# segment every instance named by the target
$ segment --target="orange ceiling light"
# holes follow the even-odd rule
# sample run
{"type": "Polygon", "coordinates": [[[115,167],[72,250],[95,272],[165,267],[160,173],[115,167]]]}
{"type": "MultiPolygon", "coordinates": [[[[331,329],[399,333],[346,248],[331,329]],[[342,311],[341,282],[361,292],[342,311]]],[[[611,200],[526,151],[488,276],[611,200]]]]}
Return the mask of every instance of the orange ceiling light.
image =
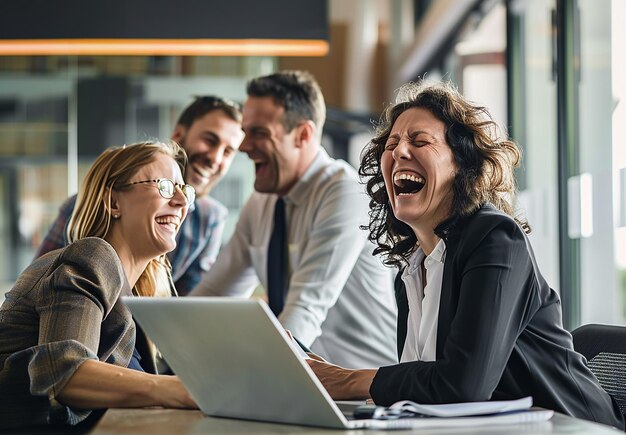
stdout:
{"type": "Polygon", "coordinates": [[[161,39],[10,39],[0,39],[0,55],[9,56],[44,55],[68,56],[81,55],[176,56],[324,56],[328,54],[329,48],[328,41],[315,39],[161,39]]]}

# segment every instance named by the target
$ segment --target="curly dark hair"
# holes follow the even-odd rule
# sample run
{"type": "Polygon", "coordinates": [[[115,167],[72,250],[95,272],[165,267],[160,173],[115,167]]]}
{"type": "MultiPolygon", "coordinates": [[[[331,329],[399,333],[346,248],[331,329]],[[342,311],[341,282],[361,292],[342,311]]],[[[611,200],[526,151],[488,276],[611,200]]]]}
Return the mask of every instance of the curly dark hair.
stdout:
{"type": "Polygon", "coordinates": [[[285,110],[282,122],[287,132],[292,131],[301,121],[310,120],[317,126],[317,131],[321,133],[326,118],[326,108],[322,92],[318,83],[309,72],[297,70],[284,70],[270,75],[255,78],[247,83],[247,96],[260,97],[270,97],[285,110]]]}
{"type": "Polygon", "coordinates": [[[384,263],[391,266],[402,267],[408,264],[408,258],[419,247],[419,243],[411,227],[394,216],[383,178],[380,162],[394,123],[401,114],[412,107],[426,109],[445,124],[445,138],[452,151],[457,168],[452,187],[453,198],[450,215],[433,230],[443,240],[448,236],[460,219],[472,214],[485,204],[490,203],[502,211],[514,217],[526,232],[531,232],[527,221],[515,218],[513,204],[516,188],[514,170],[519,164],[521,157],[520,150],[513,141],[506,139],[501,140],[498,127],[485,107],[475,105],[466,99],[448,82],[421,82],[407,84],[400,88],[395,102],[386,108],[376,126],[375,136],[362,152],[359,174],[366,185],[370,199],[369,226],[363,228],[369,230],[369,240],[377,244],[375,254],[382,254],[384,263]]]}

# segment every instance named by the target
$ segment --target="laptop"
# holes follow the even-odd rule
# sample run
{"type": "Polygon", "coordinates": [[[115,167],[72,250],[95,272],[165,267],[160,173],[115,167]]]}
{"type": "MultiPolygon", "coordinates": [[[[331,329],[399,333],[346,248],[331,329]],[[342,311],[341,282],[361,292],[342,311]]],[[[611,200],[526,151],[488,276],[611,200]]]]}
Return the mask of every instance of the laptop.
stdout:
{"type": "Polygon", "coordinates": [[[364,428],[387,429],[417,428],[439,426],[435,420],[459,421],[459,426],[468,426],[467,418],[446,419],[418,418],[390,420],[363,419],[351,420],[354,403],[348,404],[343,411],[331,398],[302,356],[297,344],[290,338],[266,304],[260,300],[220,297],[151,298],[124,297],[124,301],[141,327],[154,343],[190,393],[203,413],[210,416],[341,429],[364,428]],[[432,422],[425,426],[426,420],[432,422]]]}

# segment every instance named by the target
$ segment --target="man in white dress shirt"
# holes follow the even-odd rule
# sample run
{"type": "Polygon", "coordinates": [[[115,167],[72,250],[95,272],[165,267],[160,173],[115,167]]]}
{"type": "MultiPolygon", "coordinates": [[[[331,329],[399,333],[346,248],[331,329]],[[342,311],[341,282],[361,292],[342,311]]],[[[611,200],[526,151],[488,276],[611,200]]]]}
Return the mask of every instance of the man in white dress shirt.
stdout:
{"type": "Polygon", "coordinates": [[[240,147],[256,165],[255,190],[243,208],[233,236],[191,295],[250,296],[259,282],[268,289],[268,249],[275,225],[274,211],[278,201],[284,202],[285,226],[285,290],[269,288],[270,305],[283,326],[313,351],[333,363],[350,368],[377,367],[397,362],[395,334],[396,311],[390,271],[373,254],[374,247],[367,239],[367,233],[358,227],[367,222],[368,201],[355,170],[345,162],[330,158],[320,144],[325,115],[325,104],[319,86],[310,74],[300,71],[285,71],[251,80],[247,86],[248,97],[243,107],[243,128],[245,137],[240,147]]]}

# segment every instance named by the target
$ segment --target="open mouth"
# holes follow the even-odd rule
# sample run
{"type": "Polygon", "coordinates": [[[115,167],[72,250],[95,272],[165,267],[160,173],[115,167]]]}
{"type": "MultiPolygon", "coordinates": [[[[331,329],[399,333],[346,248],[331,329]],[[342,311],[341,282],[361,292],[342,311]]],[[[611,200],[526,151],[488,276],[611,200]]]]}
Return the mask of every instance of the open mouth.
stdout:
{"type": "Polygon", "coordinates": [[[160,226],[170,231],[176,232],[180,224],[180,218],[179,218],[175,216],[159,216],[161,217],[156,217],[155,220],[160,226]]]}
{"type": "Polygon", "coordinates": [[[425,185],[425,179],[418,175],[409,174],[405,173],[399,173],[394,175],[393,181],[394,185],[394,193],[398,196],[406,196],[415,194],[419,192],[425,185]]]}
{"type": "Polygon", "coordinates": [[[266,161],[256,161],[256,160],[254,161],[255,171],[257,174],[265,168],[268,164],[268,162],[266,161]]]}

